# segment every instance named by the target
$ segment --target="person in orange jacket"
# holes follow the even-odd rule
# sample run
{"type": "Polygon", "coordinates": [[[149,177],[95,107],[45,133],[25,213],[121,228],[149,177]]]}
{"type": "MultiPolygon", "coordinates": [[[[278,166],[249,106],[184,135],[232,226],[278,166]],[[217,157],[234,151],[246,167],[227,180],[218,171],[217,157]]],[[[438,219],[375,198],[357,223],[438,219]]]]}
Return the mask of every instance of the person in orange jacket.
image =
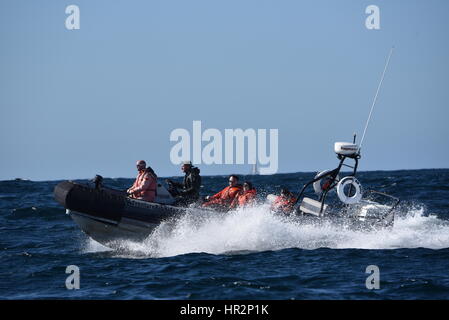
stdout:
{"type": "Polygon", "coordinates": [[[285,188],[281,188],[281,194],[275,199],[271,206],[271,210],[278,212],[287,213],[291,213],[296,202],[296,198],[294,196],[292,192],[285,188]]]}
{"type": "Polygon", "coordinates": [[[229,186],[212,196],[207,196],[204,203],[201,205],[204,207],[210,207],[218,209],[222,209],[227,210],[230,206],[235,197],[241,189],[241,185],[238,184],[238,177],[232,174],[229,178],[229,186]]]}
{"type": "Polygon", "coordinates": [[[146,201],[150,202],[154,202],[156,196],[157,186],[157,177],[153,170],[149,166],[147,169],[145,160],[139,160],[136,164],[138,172],[136,179],[132,186],[127,191],[127,195],[132,198],[146,201]]]}
{"type": "Polygon", "coordinates": [[[240,191],[236,196],[232,202],[230,206],[230,208],[234,208],[241,207],[250,206],[255,204],[256,196],[256,190],[252,185],[252,183],[247,181],[243,185],[243,190],[240,191]]]}

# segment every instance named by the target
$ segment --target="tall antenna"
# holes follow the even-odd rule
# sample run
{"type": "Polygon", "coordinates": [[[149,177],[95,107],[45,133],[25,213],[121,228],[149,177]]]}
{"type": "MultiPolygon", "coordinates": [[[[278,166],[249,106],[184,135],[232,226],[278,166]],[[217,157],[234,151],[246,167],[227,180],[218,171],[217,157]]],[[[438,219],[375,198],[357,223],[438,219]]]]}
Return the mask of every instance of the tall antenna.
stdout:
{"type": "Polygon", "coordinates": [[[390,50],[382,75],[381,79],[377,88],[376,94],[375,94],[374,98],[369,115],[364,129],[360,144],[358,150],[358,152],[360,152],[367,128],[370,121],[371,116],[375,105],[377,100],[378,95],[382,84],[385,74],[389,64],[390,59],[394,50],[394,45],[390,50]]]}

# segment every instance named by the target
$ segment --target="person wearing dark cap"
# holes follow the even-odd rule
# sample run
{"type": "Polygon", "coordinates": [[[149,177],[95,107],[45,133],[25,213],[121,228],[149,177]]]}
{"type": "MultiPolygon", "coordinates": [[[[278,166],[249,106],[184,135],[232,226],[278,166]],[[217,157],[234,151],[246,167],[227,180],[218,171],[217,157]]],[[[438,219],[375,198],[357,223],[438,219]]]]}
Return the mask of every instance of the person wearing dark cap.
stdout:
{"type": "Polygon", "coordinates": [[[296,202],[296,199],[293,193],[288,190],[287,188],[283,187],[281,190],[281,195],[277,196],[273,203],[271,207],[271,210],[278,212],[287,213],[291,213],[296,202]]]}
{"type": "Polygon", "coordinates": [[[201,179],[200,172],[199,168],[193,166],[191,161],[184,161],[182,164],[181,169],[185,174],[184,178],[182,183],[175,182],[171,180],[167,179],[166,181],[169,186],[169,190],[172,195],[177,197],[176,204],[187,205],[198,201],[199,197],[199,193],[201,185],[201,179]]]}

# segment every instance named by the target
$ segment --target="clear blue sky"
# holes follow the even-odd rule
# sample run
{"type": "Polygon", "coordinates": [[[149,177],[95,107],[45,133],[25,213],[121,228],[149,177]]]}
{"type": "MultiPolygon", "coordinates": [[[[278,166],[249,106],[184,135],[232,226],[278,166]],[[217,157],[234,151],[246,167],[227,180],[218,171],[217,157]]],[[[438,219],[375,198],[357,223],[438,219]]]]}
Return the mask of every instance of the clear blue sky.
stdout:
{"type": "MultiPolygon", "coordinates": [[[[449,163],[449,17],[449,1],[335,1],[193,0],[149,1],[84,1],[1,0],[0,5],[0,181],[17,177],[35,180],[89,178],[97,173],[109,177],[135,177],[135,160],[144,159],[162,176],[181,174],[179,167],[170,163],[170,132],[178,127],[192,130],[192,120],[201,120],[204,128],[254,128],[279,129],[279,172],[314,171],[334,167],[337,162],[332,148],[335,141],[351,140],[353,131],[361,135],[388,52],[392,45],[396,46],[364,144],[360,170],[380,170],[422,168],[447,168],[449,163]],[[65,8],[72,3],[80,7],[81,29],[70,31],[65,28],[65,8]],[[365,8],[372,3],[380,8],[380,30],[367,30],[365,8]]],[[[203,174],[249,173],[250,165],[200,165],[203,174]]]]}

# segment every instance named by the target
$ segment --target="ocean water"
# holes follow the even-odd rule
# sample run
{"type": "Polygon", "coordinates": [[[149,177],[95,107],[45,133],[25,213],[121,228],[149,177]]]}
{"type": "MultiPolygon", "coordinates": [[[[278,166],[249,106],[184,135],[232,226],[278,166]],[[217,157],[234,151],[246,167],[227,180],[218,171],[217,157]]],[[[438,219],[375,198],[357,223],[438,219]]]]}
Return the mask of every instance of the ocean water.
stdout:
{"type": "MultiPolygon", "coordinates": [[[[192,211],[181,217],[172,229],[162,223],[144,242],[123,241],[119,250],[110,250],[86,236],[54,200],[53,189],[58,181],[35,182],[31,181],[0,181],[0,299],[445,299],[449,298],[449,169],[428,170],[360,172],[358,177],[363,186],[388,193],[401,199],[393,228],[381,230],[354,230],[329,223],[319,224],[302,224],[297,220],[271,213],[265,204],[223,215],[201,216],[192,211]],[[77,265],[80,271],[80,290],[68,290],[65,285],[68,265],[77,265]],[[368,290],[365,283],[370,274],[365,269],[372,264],[379,268],[379,289],[368,290]]],[[[242,178],[253,182],[262,198],[284,186],[296,191],[309,179],[313,177],[314,173],[295,173],[270,176],[246,176],[242,178]]],[[[202,195],[207,195],[219,190],[227,184],[226,176],[203,177],[202,195]]],[[[123,189],[132,184],[133,179],[105,179],[105,185],[123,189]]]]}

